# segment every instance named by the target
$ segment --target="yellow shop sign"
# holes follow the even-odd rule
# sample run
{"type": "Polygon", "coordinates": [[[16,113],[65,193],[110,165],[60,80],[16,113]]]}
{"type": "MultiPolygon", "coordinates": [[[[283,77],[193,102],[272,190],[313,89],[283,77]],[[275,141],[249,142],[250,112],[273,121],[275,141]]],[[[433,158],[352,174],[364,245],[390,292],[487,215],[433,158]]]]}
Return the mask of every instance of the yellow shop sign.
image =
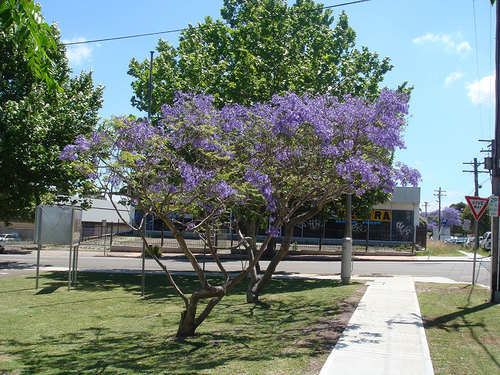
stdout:
{"type": "Polygon", "coordinates": [[[390,222],[391,220],[391,211],[389,210],[372,210],[371,220],[374,221],[390,222]]]}

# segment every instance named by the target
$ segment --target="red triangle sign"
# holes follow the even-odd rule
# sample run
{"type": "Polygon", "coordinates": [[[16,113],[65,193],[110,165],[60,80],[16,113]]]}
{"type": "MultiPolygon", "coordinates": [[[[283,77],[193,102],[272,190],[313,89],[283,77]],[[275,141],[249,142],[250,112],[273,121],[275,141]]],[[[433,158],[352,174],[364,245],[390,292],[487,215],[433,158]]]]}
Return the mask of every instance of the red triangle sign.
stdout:
{"type": "Polygon", "coordinates": [[[470,208],[476,220],[480,220],[479,219],[485,211],[488,204],[489,200],[488,198],[483,198],[477,197],[467,196],[465,197],[470,208]]]}

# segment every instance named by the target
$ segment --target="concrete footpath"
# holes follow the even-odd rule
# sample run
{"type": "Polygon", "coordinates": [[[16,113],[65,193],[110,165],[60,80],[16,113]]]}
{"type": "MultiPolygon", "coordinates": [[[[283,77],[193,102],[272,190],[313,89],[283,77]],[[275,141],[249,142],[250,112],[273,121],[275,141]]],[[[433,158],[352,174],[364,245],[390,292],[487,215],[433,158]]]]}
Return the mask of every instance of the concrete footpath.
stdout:
{"type": "Polygon", "coordinates": [[[434,373],[421,317],[420,309],[414,285],[414,278],[410,276],[396,276],[377,279],[368,282],[368,287],[357,308],[351,318],[347,326],[321,370],[320,375],[340,374],[347,375],[362,375],[366,374],[375,375],[407,374],[424,375],[430,375],[434,373]]]}

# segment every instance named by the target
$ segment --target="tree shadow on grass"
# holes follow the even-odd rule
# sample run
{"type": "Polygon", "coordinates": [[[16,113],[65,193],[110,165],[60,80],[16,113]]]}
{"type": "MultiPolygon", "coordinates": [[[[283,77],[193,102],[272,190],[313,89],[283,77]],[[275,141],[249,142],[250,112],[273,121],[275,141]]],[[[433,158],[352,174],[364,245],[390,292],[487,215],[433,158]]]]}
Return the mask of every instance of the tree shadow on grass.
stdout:
{"type": "Polygon", "coordinates": [[[478,335],[478,330],[483,331],[488,331],[489,327],[484,321],[480,322],[475,322],[472,315],[487,310],[496,306],[495,304],[489,303],[485,303],[469,306],[471,303],[471,295],[474,288],[472,287],[470,292],[468,301],[466,305],[462,307],[457,307],[457,310],[448,314],[443,315],[431,318],[424,318],[423,321],[426,329],[431,328],[439,329],[448,332],[459,332],[464,329],[469,330],[469,335],[485,353],[495,365],[496,367],[500,369],[500,359],[496,357],[478,335]]]}
{"type": "MultiPolygon", "coordinates": [[[[250,327],[236,327],[230,330],[215,330],[183,339],[172,339],[173,331],[164,332],[160,326],[157,333],[116,331],[110,328],[90,327],[74,332],[69,332],[54,336],[45,336],[34,342],[25,342],[14,340],[4,341],[5,355],[15,357],[24,367],[23,373],[92,373],[121,374],[125,373],[150,374],[166,373],[171,374],[198,374],[203,371],[222,368],[236,359],[239,366],[253,366],[253,362],[271,362],[277,359],[297,358],[304,355],[303,350],[307,350],[308,356],[317,356],[325,353],[326,348],[324,340],[319,340],[313,331],[306,335],[291,328],[279,329],[279,335],[260,333],[256,335],[250,327]],[[286,347],[276,345],[280,342],[288,343],[286,347]]],[[[251,323],[259,325],[259,321],[251,323]]]]}
{"type": "Polygon", "coordinates": [[[484,327],[484,323],[476,323],[474,324],[467,321],[467,315],[475,313],[493,307],[494,305],[490,303],[485,303],[469,308],[463,307],[459,310],[449,314],[442,315],[437,317],[424,319],[424,323],[426,327],[431,328],[436,328],[446,330],[446,331],[457,330],[462,327],[484,327]],[[452,322],[458,319],[458,322],[452,323],[452,322]]]}
{"type": "MultiPolygon", "coordinates": [[[[141,293],[141,275],[136,273],[122,272],[78,272],[76,285],[72,289],[89,291],[98,290],[103,291],[117,288],[121,288],[136,294],[141,293]]],[[[277,278],[271,280],[262,294],[269,294],[288,293],[321,288],[344,287],[339,280],[295,279],[291,282],[288,278],[277,278]]],[[[162,274],[149,274],[145,276],[145,290],[148,299],[163,298],[175,295],[175,292],[168,282],[166,276],[162,274]]],[[[44,283],[44,288],[51,288],[60,287],[67,284],[68,280],[68,272],[48,272],[41,275],[44,283]]],[[[197,278],[189,275],[174,275],[174,279],[181,289],[189,292],[200,289],[200,284],[197,278]]],[[[245,280],[237,285],[230,293],[235,294],[244,293],[248,283],[245,280]]],[[[222,277],[212,277],[208,277],[209,281],[215,285],[220,285],[223,281],[222,277]]]]}
{"type": "MultiPolygon", "coordinates": [[[[124,311],[114,318],[129,319],[131,323],[147,319],[155,329],[146,329],[134,323],[134,328],[116,328],[112,321],[93,322],[84,328],[63,327],[34,340],[21,340],[13,338],[0,340],[7,358],[16,358],[25,373],[97,373],[118,374],[127,373],[156,374],[160,373],[177,374],[194,374],[213,369],[225,368],[235,361],[238,366],[253,366],[258,362],[270,364],[276,359],[293,359],[304,355],[307,359],[327,354],[334,342],[331,335],[335,330],[338,337],[345,326],[334,319],[344,308],[336,305],[330,306],[304,298],[304,293],[296,296],[272,296],[288,290],[304,291],[333,285],[329,281],[319,280],[308,282],[301,280],[288,281],[288,288],[284,279],[269,283],[268,292],[271,297],[258,304],[245,304],[244,294],[235,300],[224,299],[195,336],[183,339],[174,339],[176,318],[158,315],[146,316],[139,311],[124,311]],[[306,314],[319,317],[310,324],[304,324],[306,314]]],[[[119,288],[136,293],[140,290],[140,276],[104,273],[80,273],[76,295],[81,291],[104,291],[119,288]]],[[[173,292],[162,274],[149,278],[147,303],[170,303],[175,300],[173,292]]],[[[67,272],[53,272],[43,275],[44,288],[53,288],[67,285],[67,272]]],[[[195,277],[183,276],[178,279],[186,287],[192,288],[199,287],[199,282],[195,277]]],[[[243,283],[235,292],[244,292],[246,285],[243,283]]],[[[85,299],[78,296],[76,303],[85,303],[85,299]]],[[[106,299],[106,293],[95,298],[106,299]]]]}
{"type": "Polygon", "coordinates": [[[0,262],[0,269],[24,269],[31,268],[36,266],[37,265],[33,263],[29,263],[14,261],[2,261],[4,262],[0,262]]]}

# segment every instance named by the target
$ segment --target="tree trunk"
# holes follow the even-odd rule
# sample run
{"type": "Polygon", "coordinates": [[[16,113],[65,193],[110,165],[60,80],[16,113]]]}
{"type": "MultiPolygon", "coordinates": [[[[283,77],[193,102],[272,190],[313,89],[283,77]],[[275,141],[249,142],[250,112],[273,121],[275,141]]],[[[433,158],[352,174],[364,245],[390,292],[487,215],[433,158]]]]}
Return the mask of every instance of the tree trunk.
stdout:
{"type": "Polygon", "coordinates": [[[199,325],[203,322],[213,309],[222,299],[226,293],[226,289],[219,287],[211,291],[201,291],[193,293],[189,301],[186,305],[186,309],[181,313],[181,317],[176,335],[177,338],[193,336],[199,325]],[[204,310],[197,316],[196,316],[198,305],[201,299],[211,298],[204,310]]]}
{"type": "Polygon", "coordinates": [[[295,226],[313,217],[321,212],[324,202],[320,202],[317,206],[312,208],[308,211],[295,217],[287,222],[284,226],[284,236],[278,252],[276,252],[263,275],[261,277],[256,283],[250,282],[254,285],[249,286],[247,293],[247,303],[254,303],[258,302],[260,294],[271,279],[278,265],[284,257],[288,254],[293,236],[293,231],[295,226]]]}
{"type": "MultiPolygon", "coordinates": [[[[247,287],[247,290],[246,295],[247,301],[252,299],[253,289],[254,287],[257,283],[259,279],[258,276],[259,271],[260,273],[260,268],[259,263],[256,263],[255,268],[254,266],[250,272],[251,279],[247,287]]],[[[251,263],[253,262],[255,253],[254,252],[254,246],[252,243],[252,246],[248,249],[247,254],[248,258],[248,262],[251,263]]],[[[256,235],[255,237],[252,237],[252,242],[255,243],[256,239],[256,235]]]]}
{"type": "MultiPolygon", "coordinates": [[[[250,237],[252,240],[250,244],[251,245],[251,249],[247,252],[248,260],[251,262],[254,258],[256,255],[258,251],[257,246],[257,224],[256,220],[246,220],[242,222],[246,231],[245,235],[246,237],[250,237]]],[[[256,265],[256,272],[260,274],[260,265],[258,262],[256,265]]]]}
{"type": "Polygon", "coordinates": [[[279,250],[272,259],[266,270],[262,276],[257,280],[251,280],[251,281],[247,290],[247,303],[257,303],[259,300],[259,296],[262,291],[267,284],[271,279],[280,261],[285,257],[289,250],[292,239],[293,234],[293,230],[295,225],[289,222],[289,223],[285,225],[285,235],[282,242],[279,250]]]}

